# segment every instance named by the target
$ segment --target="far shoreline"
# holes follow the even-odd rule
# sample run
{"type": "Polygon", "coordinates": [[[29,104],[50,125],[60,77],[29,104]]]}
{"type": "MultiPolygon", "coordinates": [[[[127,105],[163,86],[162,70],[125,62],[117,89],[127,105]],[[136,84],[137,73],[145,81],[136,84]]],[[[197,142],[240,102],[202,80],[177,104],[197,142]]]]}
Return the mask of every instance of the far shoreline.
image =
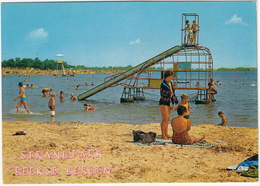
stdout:
{"type": "MultiPolygon", "coordinates": [[[[13,75],[63,75],[63,74],[56,70],[52,70],[48,69],[48,70],[35,69],[31,68],[26,69],[12,68],[2,68],[1,73],[2,71],[2,75],[6,76],[13,75]]],[[[97,71],[91,70],[70,70],[66,72],[65,75],[85,74],[101,74],[99,73],[108,74],[113,74],[122,72],[124,71],[116,70],[95,70],[97,71]]]]}
{"type": "MultiPolygon", "coordinates": [[[[30,68],[23,69],[15,68],[6,68],[2,67],[1,71],[2,75],[6,76],[11,75],[64,75],[60,71],[54,70],[49,69],[45,70],[30,68]]],[[[126,71],[128,70],[88,70],[90,69],[84,70],[76,70],[72,69],[70,70],[66,70],[65,76],[66,75],[85,74],[112,74],[121,73],[126,71]]],[[[217,72],[230,72],[232,71],[243,72],[245,73],[251,71],[257,71],[257,69],[256,67],[248,68],[244,68],[236,67],[234,68],[221,68],[215,69],[212,71],[217,72]]]]}

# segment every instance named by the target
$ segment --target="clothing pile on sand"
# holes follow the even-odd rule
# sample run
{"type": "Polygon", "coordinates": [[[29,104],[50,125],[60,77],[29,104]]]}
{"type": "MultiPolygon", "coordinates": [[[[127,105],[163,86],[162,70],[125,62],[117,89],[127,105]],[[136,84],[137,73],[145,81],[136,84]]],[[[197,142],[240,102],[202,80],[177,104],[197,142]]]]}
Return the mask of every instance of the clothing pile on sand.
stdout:
{"type": "Polygon", "coordinates": [[[227,166],[227,170],[233,170],[240,174],[240,175],[248,177],[253,177],[258,178],[258,154],[255,155],[238,164],[232,165],[228,167],[227,166]]]}

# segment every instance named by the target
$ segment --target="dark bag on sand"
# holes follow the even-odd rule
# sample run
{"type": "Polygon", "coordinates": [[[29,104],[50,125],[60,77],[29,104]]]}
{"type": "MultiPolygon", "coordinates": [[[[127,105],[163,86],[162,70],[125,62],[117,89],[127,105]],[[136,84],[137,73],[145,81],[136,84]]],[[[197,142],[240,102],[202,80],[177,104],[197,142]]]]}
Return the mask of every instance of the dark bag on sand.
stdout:
{"type": "Polygon", "coordinates": [[[134,131],[133,129],[133,136],[134,142],[150,143],[155,142],[156,137],[156,133],[154,132],[149,132],[147,133],[140,130],[134,131]]]}

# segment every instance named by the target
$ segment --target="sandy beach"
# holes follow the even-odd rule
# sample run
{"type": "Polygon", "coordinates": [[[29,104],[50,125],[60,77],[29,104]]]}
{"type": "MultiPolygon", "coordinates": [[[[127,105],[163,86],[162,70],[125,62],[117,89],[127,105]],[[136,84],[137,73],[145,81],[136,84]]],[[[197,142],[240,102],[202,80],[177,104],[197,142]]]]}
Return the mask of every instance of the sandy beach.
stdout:
{"type": "Polygon", "coordinates": [[[160,135],[160,129],[159,124],[130,124],[120,123],[110,124],[102,123],[86,124],[78,122],[41,122],[19,121],[4,121],[2,125],[3,155],[3,184],[21,184],[84,183],[171,183],[194,182],[257,182],[258,178],[252,178],[240,176],[236,172],[224,170],[230,165],[237,164],[258,153],[258,130],[250,128],[217,127],[210,124],[203,124],[192,127],[190,134],[198,136],[200,132],[205,133],[207,143],[219,142],[214,147],[204,148],[175,147],[171,145],[138,146],[133,141],[132,130],[142,130],[146,132],[153,131],[160,135]],[[11,135],[20,130],[26,130],[28,135],[11,135]]]}
{"type": "MultiPolygon", "coordinates": [[[[56,70],[49,70],[51,69],[45,70],[29,68],[25,69],[13,68],[1,68],[1,73],[6,76],[7,75],[53,75],[58,73],[59,74],[56,70]]],[[[91,70],[70,70],[72,71],[67,71],[66,75],[79,74],[85,74],[102,73],[117,73],[121,71],[117,70],[99,70],[95,71],[91,70]]]]}

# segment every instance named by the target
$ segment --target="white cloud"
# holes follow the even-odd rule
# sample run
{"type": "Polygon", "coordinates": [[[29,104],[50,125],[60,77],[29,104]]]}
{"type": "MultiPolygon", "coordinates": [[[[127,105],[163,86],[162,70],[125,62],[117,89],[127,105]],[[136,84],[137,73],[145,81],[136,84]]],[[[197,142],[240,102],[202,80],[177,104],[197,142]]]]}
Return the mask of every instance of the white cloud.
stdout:
{"type": "Polygon", "coordinates": [[[26,38],[26,40],[41,40],[46,39],[48,38],[48,34],[43,28],[39,28],[39,29],[34,30],[29,33],[26,38]]]}
{"type": "Polygon", "coordinates": [[[130,45],[135,44],[140,44],[141,42],[141,40],[139,38],[134,41],[129,42],[130,45]]]}
{"type": "Polygon", "coordinates": [[[232,18],[224,23],[227,25],[230,24],[234,24],[247,25],[247,23],[243,21],[244,20],[240,17],[238,17],[235,13],[232,18]]]}

